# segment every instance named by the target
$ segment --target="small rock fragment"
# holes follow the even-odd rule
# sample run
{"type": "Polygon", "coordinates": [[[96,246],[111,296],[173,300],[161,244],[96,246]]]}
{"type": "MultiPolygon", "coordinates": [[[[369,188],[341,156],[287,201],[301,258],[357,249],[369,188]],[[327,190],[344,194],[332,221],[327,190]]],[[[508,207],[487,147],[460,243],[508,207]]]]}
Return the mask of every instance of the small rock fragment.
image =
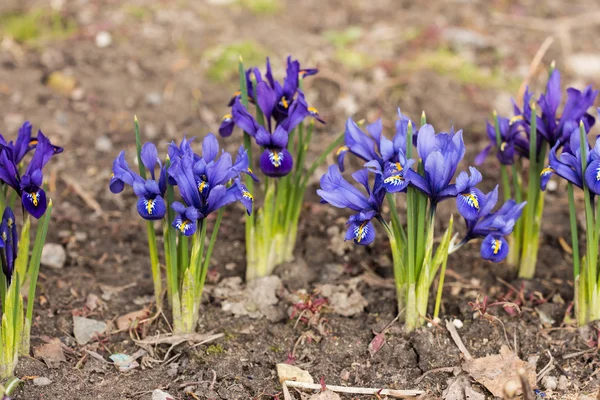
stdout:
{"type": "Polygon", "coordinates": [[[545,376],[542,380],[542,386],[547,390],[556,390],[558,386],[558,381],[556,377],[552,376],[545,376]]]}
{"type": "Polygon", "coordinates": [[[315,394],[308,399],[311,400],[341,400],[340,396],[336,393],[332,391],[328,390],[326,390],[326,391],[315,394]]]}
{"type": "Polygon", "coordinates": [[[37,377],[33,379],[33,384],[37,386],[46,386],[51,384],[52,382],[49,378],[45,377],[37,377]]]}
{"type": "Polygon", "coordinates": [[[78,316],[73,316],[73,330],[75,338],[78,344],[81,345],[87,344],[91,339],[97,335],[105,332],[107,328],[107,324],[104,322],[78,316]]]}
{"type": "Polygon", "coordinates": [[[310,383],[314,383],[314,380],[310,374],[306,371],[290,364],[281,363],[276,365],[278,375],[280,383],[281,383],[287,380],[291,380],[299,382],[310,383]]]}
{"type": "Polygon", "coordinates": [[[113,147],[113,145],[111,140],[108,136],[104,135],[99,137],[95,140],[95,149],[99,152],[107,153],[111,151],[113,147]]]}
{"type": "Polygon", "coordinates": [[[112,37],[110,33],[106,31],[101,31],[96,34],[95,39],[96,46],[100,48],[105,48],[109,46],[112,42],[112,37]]]}
{"type": "Polygon", "coordinates": [[[558,381],[558,390],[563,391],[567,390],[570,385],[570,383],[567,377],[563,375],[561,375],[558,381]]]}
{"type": "Polygon", "coordinates": [[[152,395],[151,400],[175,400],[175,398],[171,395],[170,394],[159,389],[155,389],[152,393],[152,395]]]}
{"type": "Polygon", "coordinates": [[[66,262],[66,252],[62,245],[54,243],[46,243],[43,247],[42,251],[41,260],[41,264],[45,266],[58,269],[63,268],[66,262]]]}
{"type": "Polygon", "coordinates": [[[162,104],[162,95],[158,92],[151,92],[146,95],[145,100],[147,104],[153,106],[157,106],[162,104]]]}
{"type": "Polygon", "coordinates": [[[458,329],[462,328],[464,324],[463,323],[460,319],[455,319],[452,321],[454,326],[458,329]]]}
{"type": "Polygon", "coordinates": [[[125,330],[129,328],[131,324],[135,319],[139,321],[145,319],[149,316],[149,311],[146,307],[145,309],[138,310],[121,316],[117,318],[116,322],[118,330],[125,330]]]}

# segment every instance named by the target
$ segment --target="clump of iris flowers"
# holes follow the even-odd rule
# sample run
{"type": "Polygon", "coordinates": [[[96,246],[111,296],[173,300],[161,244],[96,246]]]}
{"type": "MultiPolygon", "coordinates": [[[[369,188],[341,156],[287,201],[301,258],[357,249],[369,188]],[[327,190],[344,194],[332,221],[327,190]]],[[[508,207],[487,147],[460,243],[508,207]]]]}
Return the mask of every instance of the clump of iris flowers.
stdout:
{"type": "Polygon", "coordinates": [[[256,180],[251,168],[252,162],[252,142],[261,149],[256,161],[263,178],[260,194],[262,206],[255,215],[249,216],[246,221],[247,280],[269,275],[277,265],[292,260],[294,251],[301,208],[309,178],[328,153],[340,143],[335,141],[312,165],[307,165],[306,154],[312,139],[315,122],[324,123],[316,109],[308,104],[302,88],[304,78],[316,74],[318,69],[302,69],[299,62],[288,56],[286,66],[286,74],[282,82],[274,79],[269,58],[264,76],[257,67],[245,70],[241,59],[239,64],[240,88],[230,101],[231,111],[224,116],[219,131],[222,136],[230,136],[237,126],[244,132],[244,146],[249,152],[249,166],[246,183],[251,190],[256,180]]]}
{"type": "MultiPolygon", "coordinates": [[[[549,152],[549,164],[541,171],[541,189],[545,190],[547,183],[552,175],[556,175],[568,182],[568,195],[573,256],[573,264],[577,298],[575,302],[576,318],[580,326],[595,320],[600,320],[600,286],[599,253],[598,248],[600,241],[600,202],[597,197],[600,193],[600,137],[596,137],[595,145],[592,149],[587,136],[589,119],[582,119],[578,127],[572,129],[570,133],[563,138],[569,142],[564,144],[560,150],[560,143],[556,143],[549,152]],[[583,197],[585,216],[585,239],[586,251],[584,256],[580,257],[578,228],[577,223],[577,207],[574,194],[575,186],[585,192],[583,197]]],[[[597,110],[600,116],[600,108],[597,110]]]]}
{"type": "Polygon", "coordinates": [[[510,234],[524,206],[508,200],[498,211],[493,211],[497,201],[497,188],[486,196],[476,186],[482,179],[481,174],[473,167],[455,177],[457,169],[465,154],[462,131],[436,134],[432,126],[427,124],[423,113],[421,126],[416,133],[413,123],[399,111],[395,134],[391,140],[383,136],[381,120],[369,125],[364,132],[351,118],[346,123],[345,142],[338,152],[338,165],[332,165],[321,179],[321,187],[317,192],[324,202],[339,208],[352,210],[345,238],[359,245],[370,245],[376,238],[375,221],[379,222],[387,234],[391,246],[399,312],[403,312],[403,319],[407,330],[415,329],[424,322],[427,312],[429,292],[437,273],[441,268],[434,318],[438,314],[448,254],[457,250],[472,239],[481,238],[481,255],[485,259],[497,262],[502,261],[508,253],[508,245],[505,237],[510,234]],[[459,213],[464,217],[467,227],[465,237],[456,245],[452,240],[452,217],[439,244],[434,250],[434,234],[436,223],[436,208],[446,199],[454,199],[459,213]],[[354,154],[365,162],[364,169],[352,173],[352,178],[365,189],[360,190],[342,176],[345,153],[354,154]],[[405,197],[407,206],[406,225],[401,224],[395,198],[400,192],[405,197]],[[390,221],[383,216],[384,204],[387,199],[390,211],[390,221]],[[413,159],[413,143],[416,143],[416,153],[413,159]]]}
{"type": "Polygon", "coordinates": [[[213,249],[225,206],[238,201],[243,205],[250,216],[254,198],[240,179],[241,174],[249,174],[248,155],[241,146],[234,161],[228,152],[220,150],[218,141],[213,134],[208,134],[202,141],[200,154],[195,153],[192,147],[193,139],[188,140],[184,137],[180,144],[170,143],[165,161],[161,161],[156,146],[151,143],[141,144],[137,117],[135,123],[136,143],[138,152],[139,174],[132,170],[127,163],[123,151],[118,155],[113,164],[113,171],[109,184],[112,193],[121,193],[126,185],[131,186],[137,198],[137,212],[147,223],[148,240],[157,306],[162,307],[162,283],[154,222],[163,220],[163,235],[168,299],[173,311],[173,329],[180,334],[194,332],[198,319],[202,293],[213,249]],[[209,222],[212,218],[216,213],[208,246],[205,245],[209,222]],[[176,190],[179,194],[179,200],[175,197],[176,190]]]}
{"type": "Polygon", "coordinates": [[[29,356],[31,327],[35,294],[42,250],[46,236],[52,208],[52,203],[43,187],[43,169],[55,154],[61,153],[64,149],[51,144],[50,140],[40,131],[33,138],[31,123],[25,122],[18,131],[16,140],[8,140],[0,133],[0,185],[1,189],[0,202],[0,210],[2,217],[0,224],[0,261],[3,269],[0,275],[0,301],[2,318],[0,352],[0,378],[7,379],[12,376],[19,354],[29,356]],[[30,246],[31,217],[38,221],[33,246],[30,246]],[[17,218],[13,209],[22,210],[22,218],[17,218]],[[22,291],[27,291],[27,302],[21,295],[22,291]],[[26,283],[28,288],[23,288],[26,283]]]}
{"type": "Polygon", "coordinates": [[[572,88],[567,88],[565,97],[561,88],[560,72],[552,66],[545,91],[535,100],[532,92],[526,87],[520,106],[514,101],[514,116],[510,119],[500,117],[494,112],[493,123],[487,122],[487,132],[490,142],[476,159],[476,164],[481,164],[489,153],[494,149],[500,166],[504,199],[508,199],[514,196],[517,201],[526,200],[527,204],[510,240],[511,250],[508,256],[509,263],[517,267],[519,276],[523,278],[532,278],[536,267],[544,202],[544,194],[539,187],[549,176],[546,159],[549,151],[550,163],[558,149],[564,148],[569,154],[571,133],[578,130],[581,122],[587,134],[595,122],[595,118],[586,110],[593,105],[598,93],[589,86],[582,91],[572,88]],[[528,169],[522,169],[525,164],[528,169]],[[564,98],[564,105],[560,107],[564,98]]]}

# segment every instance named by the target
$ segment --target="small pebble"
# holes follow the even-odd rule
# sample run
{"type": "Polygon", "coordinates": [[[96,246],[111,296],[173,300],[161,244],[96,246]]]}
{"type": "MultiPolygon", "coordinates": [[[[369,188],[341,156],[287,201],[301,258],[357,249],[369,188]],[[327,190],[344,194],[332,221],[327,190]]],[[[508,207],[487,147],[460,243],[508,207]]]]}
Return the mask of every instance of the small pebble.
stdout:
{"type": "Polygon", "coordinates": [[[101,136],[96,139],[95,144],[95,149],[100,152],[107,153],[111,151],[112,151],[113,146],[112,142],[108,136],[101,136]]]}
{"type": "Polygon", "coordinates": [[[162,95],[158,92],[151,92],[146,95],[145,100],[148,105],[157,106],[161,104],[162,104],[162,95]]]}
{"type": "Polygon", "coordinates": [[[548,181],[546,189],[551,192],[556,191],[556,190],[558,186],[557,182],[555,180],[551,180],[549,181],[548,181]]]}
{"type": "Polygon", "coordinates": [[[101,31],[96,34],[95,41],[97,47],[101,48],[105,48],[109,46],[112,42],[112,37],[110,33],[106,31],[101,31]]]}
{"type": "Polygon", "coordinates": [[[552,376],[545,376],[542,380],[542,386],[547,390],[556,390],[558,386],[558,381],[556,377],[552,376]]]}
{"type": "Polygon", "coordinates": [[[453,325],[458,329],[462,328],[464,325],[462,321],[458,319],[454,319],[453,321],[453,325]]]}
{"type": "Polygon", "coordinates": [[[33,379],[33,384],[37,386],[46,386],[51,384],[52,382],[49,378],[45,377],[37,377],[33,379]]]}
{"type": "Polygon", "coordinates": [[[54,243],[48,243],[43,246],[41,258],[41,264],[45,266],[58,269],[63,268],[66,262],[66,252],[62,245],[54,243]]]}
{"type": "Polygon", "coordinates": [[[567,377],[563,375],[561,375],[558,382],[558,390],[563,391],[567,390],[570,385],[570,383],[567,377]]]}

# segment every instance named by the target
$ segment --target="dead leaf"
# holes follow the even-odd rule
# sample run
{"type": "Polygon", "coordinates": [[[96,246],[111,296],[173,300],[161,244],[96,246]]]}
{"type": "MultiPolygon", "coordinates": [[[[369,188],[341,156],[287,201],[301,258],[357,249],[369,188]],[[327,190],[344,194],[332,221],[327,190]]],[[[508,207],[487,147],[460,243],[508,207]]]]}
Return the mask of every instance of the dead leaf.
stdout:
{"type": "Polygon", "coordinates": [[[448,387],[443,394],[443,400],[485,400],[485,395],[474,390],[471,385],[470,380],[467,375],[462,375],[449,382],[450,383],[448,387]]]}
{"type": "Polygon", "coordinates": [[[525,376],[531,385],[535,387],[536,375],[535,367],[522,360],[506,346],[502,346],[500,350],[500,354],[469,360],[463,363],[462,367],[471,377],[484,386],[495,396],[502,397],[504,384],[508,381],[519,379],[518,371],[522,368],[525,372],[525,376]]]}
{"type": "Polygon", "coordinates": [[[326,390],[326,391],[315,394],[308,399],[310,400],[341,400],[340,396],[334,392],[329,390],[326,390]]]}
{"type": "Polygon", "coordinates": [[[377,333],[379,334],[375,334],[375,336],[369,344],[368,347],[369,352],[372,358],[384,345],[385,343],[385,333],[377,333]]]}
{"type": "Polygon", "coordinates": [[[138,322],[142,320],[147,318],[150,314],[150,310],[146,308],[138,310],[121,316],[117,318],[116,322],[117,328],[120,331],[129,329],[130,326],[133,321],[137,320],[138,322]]]}
{"type": "Polygon", "coordinates": [[[298,367],[289,364],[281,363],[276,365],[277,373],[280,383],[282,383],[287,380],[299,382],[310,383],[314,383],[314,380],[310,373],[298,367]]]}
{"type": "Polygon", "coordinates": [[[65,362],[66,358],[63,352],[62,344],[58,338],[53,338],[50,342],[36,347],[34,349],[34,357],[42,359],[46,363],[49,368],[58,368],[61,361],[65,362]]]}
{"type": "Polygon", "coordinates": [[[159,335],[153,337],[149,337],[144,340],[135,341],[136,344],[141,345],[151,345],[164,344],[177,345],[186,342],[192,343],[195,345],[197,345],[209,342],[215,340],[224,336],[224,333],[214,334],[210,333],[206,334],[200,334],[195,333],[191,334],[185,334],[173,335],[169,334],[159,335]]]}

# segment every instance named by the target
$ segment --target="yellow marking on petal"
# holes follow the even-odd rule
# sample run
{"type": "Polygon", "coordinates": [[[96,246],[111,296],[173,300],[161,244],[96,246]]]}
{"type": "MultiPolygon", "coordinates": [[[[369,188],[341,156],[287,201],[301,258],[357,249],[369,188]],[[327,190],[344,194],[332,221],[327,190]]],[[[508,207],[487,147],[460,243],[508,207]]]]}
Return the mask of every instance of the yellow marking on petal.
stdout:
{"type": "Polygon", "coordinates": [[[247,171],[249,174],[253,174],[253,172],[251,168],[249,167],[248,166],[247,171]]]}
{"type": "Polygon", "coordinates": [[[282,97],[281,99],[281,103],[286,110],[289,106],[289,104],[285,97],[282,97]]]}
{"type": "Polygon", "coordinates": [[[9,228],[12,228],[14,222],[12,218],[10,218],[7,220],[7,224],[9,228]]]}
{"type": "Polygon", "coordinates": [[[596,180],[599,181],[600,181],[600,166],[597,170],[596,176],[596,180]]]}
{"type": "Polygon", "coordinates": [[[235,92],[234,92],[233,96],[236,97],[241,95],[241,91],[239,90],[235,92]]]}
{"type": "Polygon", "coordinates": [[[115,174],[113,173],[111,173],[110,179],[114,178],[115,174]]]}
{"type": "Polygon", "coordinates": [[[397,171],[400,172],[404,169],[403,168],[399,162],[396,162],[395,165],[397,171]]]}
{"type": "Polygon", "coordinates": [[[475,208],[477,210],[479,210],[479,204],[478,199],[476,195],[472,193],[467,193],[469,194],[463,194],[463,198],[464,196],[467,200],[468,204],[475,208]]]}
{"type": "Polygon", "coordinates": [[[30,192],[32,193],[29,193],[31,200],[34,206],[37,207],[39,203],[39,193],[35,192],[30,192]]]}
{"type": "Polygon", "coordinates": [[[505,151],[507,144],[506,142],[502,142],[500,148],[501,151],[505,151]]]}
{"type": "Polygon", "coordinates": [[[518,115],[513,117],[512,117],[509,122],[510,126],[511,125],[518,121],[524,120],[524,117],[522,115],[518,115]]]}
{"type": "Polygon", "coordinates": [[[310,106],[312,107],[308,107],[307,110],[312,114],[318,114],[318,110],[314,107],[310,106]]]}
{"type": "Polygon", "coordinates": [[[550,173],[554,173],[555,171],[552,167],[548,166],[541,170],[540,176],[543,176],[550,173]]]}
{"type": "Polygon", "coordinates": [[[368,221],[363,221],[357,228],[355,231],[355,238],[358,243],[360,243],[362,239],[366,236],[365,228],[369,221],[367,220],[368,221]]]}
{"type": "Polygon", "coordinates": [[[349,150],[348,146],[341,146],[336,152],[336,156],[339,156],[341,153],[349,150]]]}
{"type": "Polygon", "coordinates": [[[497,255],[499,252],[502,246],[502,244],[501,240],[497,239],[494,239],[494,244],[493,242],[492,248],[494,255],[497,255]]]}
{"type": "Polygon", "coordinates": [[[2,239],[5,241],[7,241],[7,236],[6,232],[3,232],[2,235],[2,239]]]}
{"type": "Polygon", "coordinates": [[[270,154],[272,155],[271,158],[272,163],[275,167],[279,167],[281,164],[280,157],[280,153],[276,152],[278,151],[274,151],[270,154]]]}
{"type": "Polygon", "coordinates": [[[201,181],[198,186],[198,189],[200,193],[202,193],[206,185],[206,182],[205,181],[201,181]]]}
{"type": "Polygon", "coordinates": [[[154,205],[154,201],[156,200],[151,199],[149,200],[147,200],[146,208],[149,215],[152,215],[153,213],[154,205]]]}
{"type": "Polygon", "coordinates": [[[224,115],[222,119],[223,121],[228,120],[228,121],[232,119],[232,114],[231,114],[228,113],[224,115]]]}
{"type": "Polygon", "coordinates": [[[189,225],[190,221],[189,221],[185,220],[187,221],[182,221],[179,227],[180,232],[183,233],[187,230],[187,226],[189,225]]]}
{"type": "Polygon", "coordinates": [[[242,191],[242,195],[243,197],[251,200],[252,202],[254,199],[251,193],[247,191],[242,191]]]}
{"type": "Polygon", "coordinates": [[[404,181],[404,178],[399,175],[392,175],[384,180],[384,183],[398,184],[403,181],[404,181]]]}
{"type": "Polygon", "coordinates": [[[36,139],[32,139],[31,141],[30,139],[29,145],[31,146],[36,145],[38,144],[38,140],[36,139]]]}

